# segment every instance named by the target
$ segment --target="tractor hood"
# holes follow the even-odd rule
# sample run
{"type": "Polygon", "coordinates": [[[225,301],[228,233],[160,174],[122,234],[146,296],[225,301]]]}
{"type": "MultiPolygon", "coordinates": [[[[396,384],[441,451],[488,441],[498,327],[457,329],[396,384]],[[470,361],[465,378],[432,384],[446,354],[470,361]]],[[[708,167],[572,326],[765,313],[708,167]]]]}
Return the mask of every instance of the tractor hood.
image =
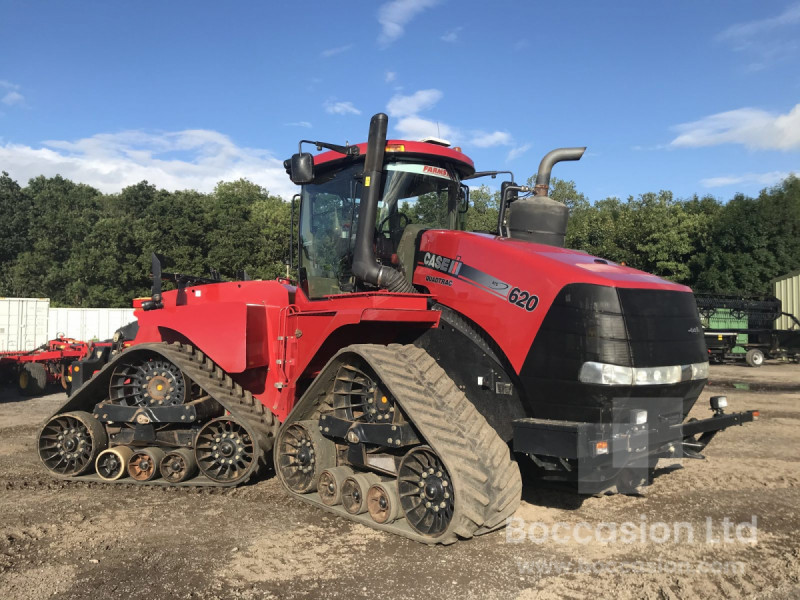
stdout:
{"type": "MultiPolygon", "coordinates": [[[[521,369],[544,320],[557,298],[579,285],[595,290],[593,294],[580,294],[583,309],[601,314],[619,312],[618,295],[636,296],[636,305],[661,307],[669,313],[670,305],[681,304],[683,313],[690,321],[698,319],[693,297],[689,288],[640,271],[577,251],[484,234],[441,230],[427,230],[421,234],[415,259],[413,281],[416,286],[426,289],[442,304],[460,312],[498,340],[515,369],[521,369]]],[[[683,332],[695,342],[698,334],[702,340],[702,331],[683,332]]],[[[668,323],[670,318],[666,317],[659,322],[668,323]]]]}

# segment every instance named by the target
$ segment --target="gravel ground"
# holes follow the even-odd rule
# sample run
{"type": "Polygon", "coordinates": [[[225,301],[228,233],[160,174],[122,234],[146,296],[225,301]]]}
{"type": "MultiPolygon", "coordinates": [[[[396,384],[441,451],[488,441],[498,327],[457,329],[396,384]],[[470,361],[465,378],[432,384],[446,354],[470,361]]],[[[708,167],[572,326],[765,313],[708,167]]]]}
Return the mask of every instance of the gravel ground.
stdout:
{"type": "Polygon", "coordinates": [[[706,451],[707,460],[659,465],[653,484],[644,496],[584,497],[527,484],[512,528],[446,547],[427,547],[333,517],[288,497],[276,479],[265,479],[232,491],[185,490],[63,482],[51,478],[37,460],[34,443],[38,427],[64,400],[62,393],[24,400],[8,387],[0,391],[0,590],[4,599],[75,598],[348,598],[517,598],[521,599],[590,598],[612,594],[617,598],[800,598],[800,365],[770,363],[758,369],[732,365],[712,366],[711,382],[692,414],[700,419],[710,416],[707,400],[713,393],[727,393],[732,410],[761,409],[761,421],[721,433],[706,451]],[[737,524],[754,522],[755,528],[740,526],[740,536],[733,535],[737,524]],[[729,540],[725,541],[725,518],[731,523],[729,540]]]}

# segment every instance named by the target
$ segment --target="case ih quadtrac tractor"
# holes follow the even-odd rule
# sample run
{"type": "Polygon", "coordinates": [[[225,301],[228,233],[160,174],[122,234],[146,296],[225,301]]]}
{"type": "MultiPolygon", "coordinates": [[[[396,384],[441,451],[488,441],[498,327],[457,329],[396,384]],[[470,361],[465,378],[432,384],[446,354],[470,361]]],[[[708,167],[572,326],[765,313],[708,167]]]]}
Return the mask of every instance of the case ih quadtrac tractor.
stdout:
{"type": "Polygon", "coordinates": [[[574,486],[582,493],[637,491],[661,457],[697,457],[718,430],[755,419],[756,412],[725,414],[722,396],[712,400],[713,417],[683,422],[707,381],[707,355],[695,301],[689,288],[563,246],[568,209],[547,197],[551,168],[558,161],[580,159],[583,148],[554,150],[542,160],[533,189],[504,182],[498,231],[479,233],[461,230],[469,192],[464,182],[477,175],[469,157],[442,142],[386,141],[387,116],[373,116],[367,144],[348,146],[314,142],[321,154],[298,153],[284,163],[293,182],[300,185],[297,281],[225,281],[165,273],[154,255],[152,298],[135,302],[137,321],[118,332],[110,359],[90,357],[72,366],[73,394],[40,431],[37,450],[45,467],[57,476],[88,480],[184,486],[234,486],[245,482],[271,462],[289,493],[336,514],[426,543],[449,543],[500,528],[519,505],[521,489],[520,465],[543,479],[574,486]],[[428,223],[408,218],[425,204],[428,223]],[[161,292],[162,279],[174,281],[177,289],[161,292]]]}

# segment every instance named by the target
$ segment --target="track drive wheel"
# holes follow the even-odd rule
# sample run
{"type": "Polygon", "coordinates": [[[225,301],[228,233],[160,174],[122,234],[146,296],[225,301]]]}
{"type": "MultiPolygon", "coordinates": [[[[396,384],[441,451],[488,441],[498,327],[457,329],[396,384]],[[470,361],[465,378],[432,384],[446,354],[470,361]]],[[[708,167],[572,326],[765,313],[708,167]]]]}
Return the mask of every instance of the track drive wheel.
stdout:
{"type": "Polygon", "coordinates": [[[335,444],[320,433],[317,420],[306,420],[294,423],[282,431],[276,445],[277,458],[276,463],[278,473],[286,486],[293,492],[304,494],[317,490],[320,476],[323,471],[335,465],[335,444]]]}
{"type": "Polygon", "coordinates": [[[253,431],[246,425],[231,417],[221,417],[208,422],[198,433],[195,443],[195,456],[200,472],[213,481],[224,484],[234,484],[244,482],[257,470],[262,450],[253,431]]]}
{"type": "Polygon", "coordinates": [[[444,465],[435,452],[429,446],[419,446],[409,451],[402,460],[398,472],[398,488],[401,506],[408,522],[415,530],[424,535],[435,536],[446,531],[454,514],[454,491],[451,478],[444,465]]]}
{"type": "Polygon", "coordinates": [[[128,466],[128,473],[134,480],[143,482],[152,480],[158,477],[159,473],[159,465],[165,454],[162,449],[155,447],[149,447],[136,451],[131,457],[128,466]]]}
{"type": "Polygon", "coordinates": [[[111,400],[129,406],[173,406],[183,404],[187,399],[191,386],[178,366],[163,357],[157,356],[143,360],[136,358],[120,362],[114,369],[109,385],[109,396],[111,400]]]}
{"type": "Polygon", "coordinates": [[[106,449],[99,453],[95,462],[95,470],[100,478],[107,481],[114,481],[120,479],[128,474],[128,466],[130,459],[133,454],[133,450],[126,446],[114,446],[116,447],[106,449]]]}
{"type": "Polygon", "coordinates": [[[73,476],[84,474],[93,468],[98,454],[107,447],[108,440],[105,428],[89,412],[75,411],[54,416],[45,425],[39,435],[38,442],[39,457],[48,469],[58,475],[73,476]]]}
{"type": "Polygon", "coordinates": [[[160,466],[160,471],[163,478],[171,483],[179,483],[187,480],[194,476],[197,471],[197,463],[193,452],[185,447],[168,452],[161,461],[160,466]]]}

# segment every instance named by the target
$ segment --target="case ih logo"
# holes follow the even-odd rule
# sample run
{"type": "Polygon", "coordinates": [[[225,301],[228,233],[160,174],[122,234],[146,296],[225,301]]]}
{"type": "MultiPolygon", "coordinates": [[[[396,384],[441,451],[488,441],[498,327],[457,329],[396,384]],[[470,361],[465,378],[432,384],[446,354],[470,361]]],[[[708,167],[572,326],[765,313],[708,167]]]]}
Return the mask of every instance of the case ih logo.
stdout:
{"type": "Polygon", "coordinates": [[[449,174],[447,170],[443,168],[436,167],[425,165],[423,168],[423,173],[428,173],[439,176],[445,177],[449,177],[449,174]]]}

